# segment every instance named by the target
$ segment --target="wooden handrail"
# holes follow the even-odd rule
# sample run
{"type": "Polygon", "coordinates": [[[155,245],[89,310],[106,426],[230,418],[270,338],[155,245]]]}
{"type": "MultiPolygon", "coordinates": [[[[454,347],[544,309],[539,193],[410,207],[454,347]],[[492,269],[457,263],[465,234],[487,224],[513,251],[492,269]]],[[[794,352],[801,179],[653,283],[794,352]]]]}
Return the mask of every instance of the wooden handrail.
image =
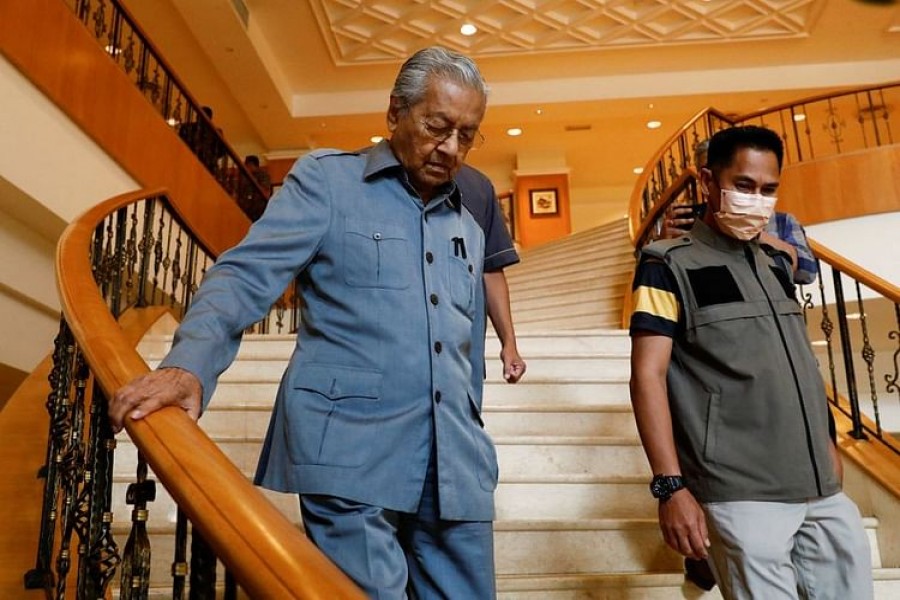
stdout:
{"type": "MultiPolygon", "coordinates": [[[[657,165],[661,162],[668,151],[679,138],[693,128],[695,124],[705,119],[710,115],[727,122],[732,121],[725,114],[709,106],[701,110],[692,117],[680,128],[667,139],[645,165],[643,171],[635,184],[630,200],[628,216],[628,223],[629,235],[633,245],[640,239],[639,233],[646,230],[649,226],[642,221],[653,221],[649,214],[647,219],[642,219],[641,211],[642,207],[642,196],[657,165]]],[[[664,206],[657,210],[650,211],[654,215],[658,215],[664,206]]],[[[665,197],[672,198],[671,193],[665,197]]]]}
{"type": "MultiPolygon", "coordinates": [[[[341,571],[323,556],[246,478],[197,425],[182,410],[167,408],[138,421],[126,421],[126,430],[166,488],[235,576],[240,585],[254,598],[338,599],[365,598],[341,571]]],[[[88,210],[65,230],[59,242],[57,253],[57,279],[63,313],[103,392],[109,396],[128,381],[148,371],[147,366],[128,341],[107,307],[93,278],[89,256],[92,234],[107,215],[134,202],[159,195],[161,190],[122,194],[88,210]]]]}
{"type": "Polygon", "coordinates": [[[855,87],[834,91],[822,93],[817,95],[809,96],[797,101],[791,101],[765,108],[735,117],[730,117],[729,121],[737,124],[749,120],[765,115],[774,113],[794,107],[852,94],[864,93],[889,87],[900,86],[900,81],[895,81],[867,86],[855,87]]]}
{"type": "Polygon", "coordinates": [[[900,288],[886,280],[851,261],[812,239],[808,238],[809,245],[815,255],[833,268],[850,277],[883,296],[894,303],[900,303],[900,288]]]}

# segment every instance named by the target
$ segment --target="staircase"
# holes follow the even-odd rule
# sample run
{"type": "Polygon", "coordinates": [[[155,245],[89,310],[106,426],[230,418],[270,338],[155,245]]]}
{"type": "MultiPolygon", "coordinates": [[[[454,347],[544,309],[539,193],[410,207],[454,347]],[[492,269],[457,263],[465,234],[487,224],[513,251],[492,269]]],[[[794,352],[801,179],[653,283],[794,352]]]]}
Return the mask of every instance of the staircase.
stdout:
{"type": "MultiPolygon", "coordinates": [[[[681,558],[665,546],[657,527],[655,502],[648,493],[649,470],[637,435],[628,395],[630,341],[626,332],[608,328],[617,322],[631,261],[622,223],[617,222],[525,254],[510,278],[520,351],[529,363],[524,381],[513,386],[502,382],[498,340],[490,335],[486,346],[487,372],[484,399],[484,420],[496,443],[500,465],[495,538],[499,597],[504,600],[538,600],[720,598],[717,590],[706,593],[683,580],[681,558]]],[[[295,340],[290,336],[246,336],[237,360],[223,375],[211,405],[199,423],[248,476],[252,476],[278,384],[295,340]]],[[[154,551],[154,587],[162,598],[167,592],[174,534],[175,505],[161,489],[148,520],[154,551]]],[[[900,598],[900,570],[882,568],[877,541],[878,519],[864,520],[872,543],[877,599],[900,598]]],[[[124,502],[124,486],[134,475],[133,446],[122,436],[117,454],[114,515],[131,514],[124,502]]],[[[146,337],[139,348],[152,367],[161,359],[171,341],[170,334],[146,337]]],[[[265,491],[266,495],[300,526],[297,496],[265,491]]],[[[128,522],[116,523],[120,544],[124,544],[128,522]]]]}
{"type": "Polygon", "coordinates": [[[630,285],[634,262],[633,248],[629,242],[626,219],[620,219],[520,253],[522,262],[505,270],[510,290],[512,312],[517,332],[619,328],[621,322],[622,302],[626,288],[630,285]]]}

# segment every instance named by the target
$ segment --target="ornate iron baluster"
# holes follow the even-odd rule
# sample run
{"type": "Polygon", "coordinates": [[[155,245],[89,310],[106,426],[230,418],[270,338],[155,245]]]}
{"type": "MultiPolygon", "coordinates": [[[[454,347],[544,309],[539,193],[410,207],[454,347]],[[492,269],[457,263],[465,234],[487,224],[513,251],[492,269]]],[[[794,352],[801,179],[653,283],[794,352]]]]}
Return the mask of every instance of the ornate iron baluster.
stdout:
{"type": "Polygon", "coordinates": [[[886,393],[896,392],[898,396],[898,400],[900,400],[900,372],[900,305],[895,303],[894,306],[897,329],[888,332],[888,338],[897,341],[897,348],[893,354],[893,375],[889,374],[885,374],[884,378],[886,383],[886,393]]]}
{"type": "Polygon", "coordinates": [[[878,399],[874,375],[874,368],[875,352],[870,342],[867,324],[867,315],[865,311],[859,281],[855,281],[855,285],[857,297],[857,303],[860,316],[860,323],[863,341],[863,346],[861,351],[861,355],[866,364],[875,421],[876,427],[876,434],[880,437],[882,432],[878,399]]]}
{"type": "Polygon", "coordinates": [[[186,556],[187,534],[187,528],[188,522],[187,517],[179,506],[177,510],[176,523],[175,544],[173,561],[171,569],[173,580],[173,600],[182,600],[184,597],[185,585],[188,572],[188,565],[186,556]]]}
{"type": "Polygon", "coordinates": [[[857,391],[855,369],[853,359],[852,345],[847,321],[846,306],[843,293],[842,274],[838,269],[832,268],[834,284],[836,310],[838,314],[838,323],[847,387],[848,397],[851,409],[851,418],[853,422],[853,429],[848,433],[856,439],[866,439],[862,424],[857,391]]]}
{"type": "Polygon", "coordinates": [[[216,564],[217,560],[212,550],[201,533],[196,527],[191,527],[191,556],[190,579],[190,589],[189,596],[190,600],[215,600],[216,574],[216,564]]]}
{"type": "Polygon", "coordinates": [[[120,598],[124,600],[139,600],[146,599],[148,594],[151,562],[151,549],[147,533],[146,524],[149,514],[147,503],[155,500],[156,492],[155,481],[147,478],[148,469],[145,459],[138,452],[137,481],[129,485],[126,494],[126,503],[134,506],[132,513],[132,527],[124,549],[123,556],[120,598]]]}

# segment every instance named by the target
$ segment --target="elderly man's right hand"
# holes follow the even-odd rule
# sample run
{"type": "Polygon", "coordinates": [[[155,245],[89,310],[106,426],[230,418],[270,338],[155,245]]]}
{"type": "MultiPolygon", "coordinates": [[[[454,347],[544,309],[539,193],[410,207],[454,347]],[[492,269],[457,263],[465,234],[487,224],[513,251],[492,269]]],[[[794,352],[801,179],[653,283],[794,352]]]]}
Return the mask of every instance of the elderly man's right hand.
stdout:
{"type": "Polygon", "coordinates": [[[137,378],[118,390],[109,405],[108,412],[113,430],[118,433],[123,427],[126,417],[136,420],[167,406],[177,406],[185,410],[192,419],[198,420],[202,404],[202,387],[197,377],[190,372],[179,368],[162,368],[137,378]]]}

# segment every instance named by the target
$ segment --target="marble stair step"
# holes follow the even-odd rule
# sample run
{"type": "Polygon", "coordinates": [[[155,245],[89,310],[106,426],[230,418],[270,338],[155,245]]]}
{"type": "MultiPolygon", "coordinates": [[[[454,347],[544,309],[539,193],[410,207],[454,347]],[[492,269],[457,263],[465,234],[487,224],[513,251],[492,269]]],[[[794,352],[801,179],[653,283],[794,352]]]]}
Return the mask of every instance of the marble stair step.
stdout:
{"type": "Polygon", "coordinates": [[[545,283],[544,285],[527,288],[519,288],[510,293],[511,305],[515,316],[517,307],[527,306],[541,300],[552,301],[560,296],[568,294],[583,294],[587,292],[593,292],[601,295],[599,300],[595,297],[588,298],[584,296],[583,300],[595,302],[599,301],[608,302],[616,300],[621,294],[619,288],[624,285],[631,284],[630,274],[622,273],[600,279],[601,278],[586,279],[582,281],[562,283],[545,283]]]}
{"type": "MultiPolygon", "coordinates": [[[[596,477],[625,477],[646,473],[647,467],[643,451],[638,440],[632,437],[599,437],[593,438],[575,437],[521,436],[509,437],[501,436],[494,438],[502,479],[541,479],[549,477],[583,476],[596,477]]],[[[231,432],[224,436],[212,438],[226,456],[243,472],[249,476],[255,472],[265,431],[231,432]]],[[[121,452],[117,454],[113,474],[118,477],[131,477],[136,471],[136,454],[128,450],[130,443],[119,442],[121,452]]]]}
{"type": "Polygon", "coordinates": [[[610,277],[619,276],[633,271],[633,262],[618,261],[591,263],[578,263],[555,265],[532,270],[523,265],[520,270],[514,270],[519,266],[507,268],[504,272],[512,295],[522,286],[528,287],[532,284],[556,284],[565,283],[573,279],[578,280],[585,276],[593,276],[598,282],[610,277]]]}
{"type": "Polygon", "coordinates": [[[636,475],[649,475],[646,459],[639,441],[636,437],[599,437],[499,436],[494,438],[502,480],[540,480],[551,477],[562,478],[573,476],[611,478],[632,477],[636,475]]]}
{"type": "MultiPolygon", "coordinates": [[[[608,356],[589,356],[577,354],[570,356],[559,355],[543,357],[533,356],[526,359],[528,364],[528,376],[540,379],[557,378],[572,381],[589,381],[612,377],[620,377],[624,369],[627,374],[629,356],[616,353],[608,356]]],[[[219,377],[219,384],[237,382],[270,383],[280,381],[287,364],[287,359],[266,359],[262,358],[236,361],[219,377]]],[[[486,357],[486,365],[488,372],[499,379],[503,373],[499,357],[486,357]]],[[[147,361],[150,368],[156,368],[158,361],[147,361]]]]}
{"type": "Polygon", "coordinates": [[[524,575],[502,575],[497,577],[497,600],[672,600],[678,598],[697,600],[722,600],[718,588],[706,592],[686,581],[681,570],[667,572],[651,573],[615,573],[524,575]]]}
{"type": "MultiPolygon", "coordinates": [[[[575,381],[561,381],[539,377],[529,369],[525,379],[514,385],[502,381],[499,366],[489,370],[483,396],[485,409],[493,405],[501,406],[516,405],[526,406],[559,404],[576,406],[601,405],[629,405],[628,378],[620,375],[606,378],[597,377],[575,381]]],[[[277,392],[278,382],[230,381],[221,381],[207,410],[210,414],[218,410],[242,409],[255,410],[261,409],[270,410],[277,392]]]]}
{"type": "Polygon", "coordinates": [[[486,405],[482,412],[485,427],[492,436],[631,436],[637,437],[637,430],[631,406],[590,406],[586,407],[550,405],[532,407],[516,405],[502,407],[486,405]]]}
{"type": "Polygon", "coordinates": [[[511,296],[515,299],[534,290],[545,290],[551,287],[570,285],[576,287],[596,285],[610,279],[622,278],[629,279],[634,267],[628,265],[621,265],[599,266],[592,265],[583,267],[576,270],[567,270],[561,278],[562,273],[553,272],[536,276],[525,275],[515,278],[507,277],[511,296]]]}
{"type": "Polygon", "coordinates": [[[623,297],[625,288],[630,282],[623,277],[619,280],[612,280],[605,284],[581,289],[572,289],[566,290],[556,288],[529,296],[516,296],[511,301],[511,314],[516,315],[525,310],[547,309],[575,304],[589,304],[597,309],[615,307],[621,307],[621,302],[617,301],[611,294],[623,297]]]}
{"type": "Polygon", "coordinates": [[[551,273],[555,268],[564,268],[575,265],[595,265],[628,264],[634,265],[635,259],[632,251],[627,248],[617,247],[611,249],[585,243],[582,247],[558,250],[541,254],[523,254],[519,263],[509,267],[510,273],[518,276],[527,271],[551,273]]]}
{"type": "Polygon", "coordinates": [[[577,329],[620,328],[622,313],[621,306],[606,308],[578,305],[573,305],[569,307],[556,307],[549,311],[519,311],[515,318],[516,333],[539,329],[543,330],[555,328],[560,329],[577,329]]]}
{"type": "MultiPolygon", "coordinates": [[[[610,354],[619,353],[626,354],[630,352],[631,342],[627,331],[603,329],[574,332],[542,331],[525,332],[517,334],[517,343],[520,353],[527,357],[535,356],[591,354],[610,354]]],[[[486,338],[486,356],[491,357],[499,355],[500,347],[499,339],[491,330],[486,338]]]]}
{"type": "MultiPolygon", "coordinates": [[[[529,356],[541,356],[607,353],[621,352],[626,355],[630,350],[630,339],[626,330],[597,329],[571,332],[560,332],[551,330],[523,332],[517,335],[517,344],[520,352],[529,356]]],[[[244,336],[236,360],[253,359],[288,359],[296,346],[296,335],[269,335],[249,334],[244,336]]],[[[171,346],[173,335],[160,335],[158,336],[146,336],[139,346],[139,351],[146,361],[158,363],[171,346]]],[[[500,345],[497,337],[490,328],[486,340],[486,353],[490,358],[499,354],[500,345]]]]}
{"type": "Polygon", "coordinates": [[[527,332],[533,330],[542,330],[550,327],[554,327],[560,330],[570,330],[574,331],[601,327],[616,328],[620,327],[621,319],[621,309],[604,311],[600,314],[577,315],[569,317],[546,319],[548,318],[536,318],[530,321],[516,324],[517,332],[527,332]]]}

